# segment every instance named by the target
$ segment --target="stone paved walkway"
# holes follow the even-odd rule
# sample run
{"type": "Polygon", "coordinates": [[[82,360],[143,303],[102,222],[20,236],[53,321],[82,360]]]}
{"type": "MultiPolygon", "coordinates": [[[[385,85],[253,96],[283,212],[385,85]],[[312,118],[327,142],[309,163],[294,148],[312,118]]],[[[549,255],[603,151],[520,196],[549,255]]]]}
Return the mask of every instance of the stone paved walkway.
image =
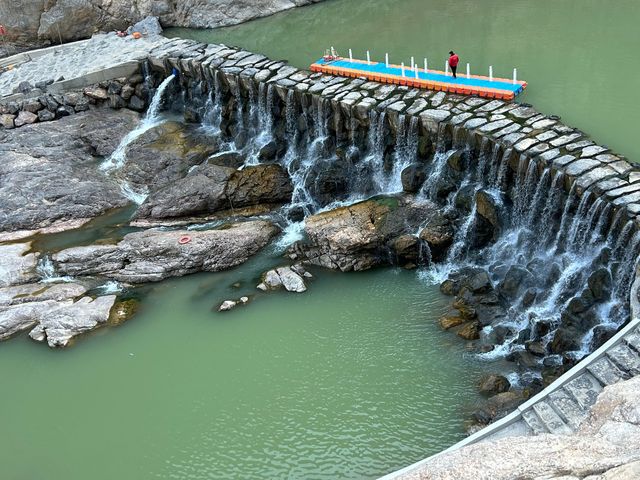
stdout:
{"type": "MultiPolygon", "coordinates": [[[[130,36],[123,38],[118,37],[113,33],[95,35],[89,40],[71,43],[58,47],[47,49],[45,55],[39,56],[37,60],[18,63],[24,58],[21,54],[16,56],[15,60],[18,65],[13,69],[0,74],[0,98],[13,94],[21,82],[27,81],[33,86],[40,82],[57,81],[62,77],[66,80],[77,78],[90,73],[133,61],[138,61],[146,57],[151,50],[160,46],[170,40],[160,35],[150,35],[137,40],[130,36]]],[[[3,63],[10,64],[11,58],[3,59],[3,63]]],[[[28,55],[37,55],[37,52],[28,52],[28,55]]]]}

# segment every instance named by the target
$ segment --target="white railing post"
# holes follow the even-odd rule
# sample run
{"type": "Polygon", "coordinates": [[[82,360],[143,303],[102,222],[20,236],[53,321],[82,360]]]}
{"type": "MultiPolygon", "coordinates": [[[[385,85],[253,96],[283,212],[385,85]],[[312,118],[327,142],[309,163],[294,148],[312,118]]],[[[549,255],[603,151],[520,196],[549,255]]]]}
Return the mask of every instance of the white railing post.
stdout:
{"type": "Polygon", "coordinates": [[[424,59],[424,71],[426,75],[428,72],[428,61],[426,57],[424,59]]]}
{"type": "Polygon", "coordinates": [[[404,62],[401,62],[401,74],[403,78],[405,75],[405,69],[404,62]]]}
{"type": "Polygon", "coordinates": [[[470,77],[470,65],[468,62],[466,65],[466,75],[469,80],[470,77]]]}
{"type": "Polygon", "coordinates": [[[447,60],[445,63],[445,75],[448,75],[449,73],[449,64],[447,60]]]}
{"type": "Polygon", "coordinates": [[[493,81],[493,67],[491,66],[489,66],[489,81],[493,81]]]}
{"type": "Polygon", "coordinates": [[[385,53],[385,64],[388,69],[389,66],[389,57],[388,53],[385,53]]]}
{"type": "Polygon", "coordinates": [[[367,63],[371,63],[370,57],[370,53],[368,49],[366,53],[367,57],[367,63]]]}
{"type": "Polygon", "coordinates": [[[413,71],[414,67],[414,58],[412,55],[411,60],[411,68],[413,71]]]}
{"type": "Polygon", "coordinates": [[[416,80],[417,79],[419,78],[419,75],[417,63],[414,68],[415,76],[416,80]]]}
{"type": "Polygon", "coordinates": [[[352,52],[351,48],[350,50],[349,48],[349,58],[351,62],[353,61],[352,52]]]}
{"type": "Polygon", "coordinates": [[[514,68],[513,71],[513,82],[514,84],[517,83],[517,68],[514,68]]]}

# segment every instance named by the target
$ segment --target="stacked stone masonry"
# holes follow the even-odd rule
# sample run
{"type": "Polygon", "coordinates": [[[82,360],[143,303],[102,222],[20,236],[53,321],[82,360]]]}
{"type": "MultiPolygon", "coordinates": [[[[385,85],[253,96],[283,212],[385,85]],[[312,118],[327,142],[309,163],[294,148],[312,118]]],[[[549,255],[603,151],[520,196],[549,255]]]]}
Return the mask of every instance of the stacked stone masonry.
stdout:
{"type": "Polygon", "coordinates": [[[558,117],[541,114],[529,105],[383,84],[364,80],[330,76],[298,69],[280,61],[273,61],[262,55],[224,45],[205,44],[183,39],[174,39],[150,52],[149,63],[154,70],[169,73],[175,67],[186,77],[196,80],[212,80],[217,69],[228,83],[238,84],[248,92],[251,82],[273,84],[283,103],[290,91],[295,92],[303,105],[312,103],[318,97],[330,102],[336,125],[336,131],[356,128],[367,123],[370,109],[385,110],[392,124],[402,115],[418,117],[423,131],[434,136],[442,125],[449,130],[453,142],[454,132],[464,130],[467,135],[486,137],[512,152],[512,163],[516,164],[522,154],[528,161],[535,161],[539,171],[549,166],[553,172],[560,170],[565,174],[567,192],[576,181],[579,195],[586,189],[612,202],[616,208],[624,208],[638,226],[640,219],[640,168],[623,157],[613,153],[605,146],[596,145],[585,133],[561,123],[558,117]]]}

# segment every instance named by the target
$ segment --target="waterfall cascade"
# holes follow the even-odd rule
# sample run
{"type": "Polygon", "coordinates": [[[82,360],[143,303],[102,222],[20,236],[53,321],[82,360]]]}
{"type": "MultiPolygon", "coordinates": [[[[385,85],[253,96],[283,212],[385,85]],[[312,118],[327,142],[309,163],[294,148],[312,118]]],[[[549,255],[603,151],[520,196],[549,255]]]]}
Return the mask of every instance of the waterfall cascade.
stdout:
{"type": "Polygon", "coordinates": [[[516,357],[536,351],[530,366],[543,366],[544,359],[560,353],[579,358],[605,339],[629,317],[627,297],[640,247],[640,236],[629,218],[589,189],[578,189],[577,182],[569,183],[563,171],[520,154],[511,147],[459,127],[439,125],[437,132],[424,131],[417,116],[372,109],[362,119],[347,116],[321,96],[302,96],[269,82],[243,88],[238,78],[231,80],[216,73],[206,86],[206,94],[191,101],[199,102],[203,127],[212,135],[219,136],[223,148],[242,153],[245,166],[274,161],[286,169],[293,183],[292,201],[282,209],[288,241],[300,239],[305,216],[374,196],[411,192],[417,200],[440,205],[457,226],[455,237],[443,263],[434,263],[429,245],[418,237],[419,261],[428,278],[442,280],[464,270],[486,271],[492,284],[491,300],[478,315],[482,340],[497,346],[486,357],[505,356],[516,357]]]}

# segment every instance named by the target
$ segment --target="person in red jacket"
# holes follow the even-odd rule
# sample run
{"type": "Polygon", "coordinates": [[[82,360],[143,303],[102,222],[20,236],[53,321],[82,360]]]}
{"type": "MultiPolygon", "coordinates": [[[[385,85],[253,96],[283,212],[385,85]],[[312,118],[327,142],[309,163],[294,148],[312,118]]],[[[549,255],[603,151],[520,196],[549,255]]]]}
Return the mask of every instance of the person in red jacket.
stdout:
{"type": "Polygon", "coordinates": [[[459,58],[457,54],[456,54],[452,51],[450,51],[449,54],[450,56],[448,61],[453,75],[453,78],[457,78],[456,75],[457,67],[459,62],[459,58]]]}

